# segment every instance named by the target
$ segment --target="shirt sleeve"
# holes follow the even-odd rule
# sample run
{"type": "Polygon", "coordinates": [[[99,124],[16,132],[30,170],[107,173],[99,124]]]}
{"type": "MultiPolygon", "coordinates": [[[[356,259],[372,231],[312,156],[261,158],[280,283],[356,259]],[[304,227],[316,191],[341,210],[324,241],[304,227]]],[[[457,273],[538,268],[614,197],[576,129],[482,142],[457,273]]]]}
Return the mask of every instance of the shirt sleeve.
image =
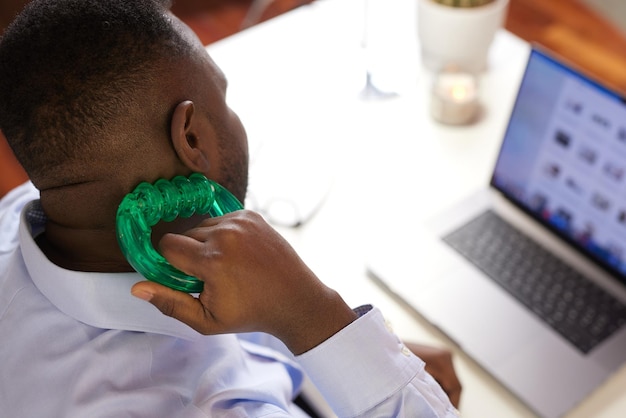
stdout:
{"type": "Polygon", "coordinates": [[[459,416],[458,411],[453,407],[445,393],[431,376],[424,370],[424,362],[412,353],[388,327],[381,313],[377,308],[373,308],[348,326],[323,343],[296,358],[328,402],[335,413],[340,417],[368,417],[372,416],[434,418],[459,416]]]}

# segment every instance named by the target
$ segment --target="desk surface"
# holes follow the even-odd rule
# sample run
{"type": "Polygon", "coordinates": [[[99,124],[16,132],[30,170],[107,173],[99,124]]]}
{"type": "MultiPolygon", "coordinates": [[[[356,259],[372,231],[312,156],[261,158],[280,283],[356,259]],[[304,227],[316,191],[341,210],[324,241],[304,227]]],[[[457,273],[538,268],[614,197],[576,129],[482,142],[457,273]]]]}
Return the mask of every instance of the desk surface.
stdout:
{"type": "MultiPolygon", "coordinates": [[[[491,50],[487,72],[479,79],[483,114],[477,123],[462,128],[436,124],[428,114],[431,74],[421,67],[416,32],[416,2],[409,0],[370,0],[372,9],[368,53],[361,48],[364,12],[362,0],[320,0],[209,46],[208,51],[229,79],[228,101],[247,127],[251,152],[250,194],[272,195],[307,203],[322,202],[313,217],[301,227],[279,229],[322,280],[340,292],[352,307],[371,302],[379,307],[403,339],[450,347],[456,352],[456,366],[464,388],[460,409],[465,418],[504,417],[534,417],[533,413],[435,329],[372,282],[365,272],[365,257],[380,230],[399,227],[405,221],[421,221],[487,183],[529,51],[529,44],[504,31],[498,33],[491,50]],[[399,93],[393,98],[368,102],[358,96],[364,84],[367,64],[382,87],[399,93]]],[[[617,418],[626,415],[626,369],[622,369],[566,417],[571,418],[617,418]]]]}

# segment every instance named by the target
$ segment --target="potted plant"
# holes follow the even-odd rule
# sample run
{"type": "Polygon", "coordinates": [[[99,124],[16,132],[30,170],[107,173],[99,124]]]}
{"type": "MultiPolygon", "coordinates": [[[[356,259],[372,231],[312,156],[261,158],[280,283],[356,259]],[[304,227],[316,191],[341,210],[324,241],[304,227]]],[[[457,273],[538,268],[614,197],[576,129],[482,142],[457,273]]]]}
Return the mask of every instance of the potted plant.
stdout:
{"type": "Polygon", "coordinates": [[[453,66],[469,72],[477,73],[486,69],[488,52],[496,32],[503,24],[509,0],[418,0],[418,33],[423,63],[429,69],[436,71],[449,66],[453,66]]]}
{"type": "Polygon", "coordinates": [[[432,0],[435,2],[443,5],[455,7],[475,7],[485,5],[485,4],[494,2],[494,0],[432,0]]]}

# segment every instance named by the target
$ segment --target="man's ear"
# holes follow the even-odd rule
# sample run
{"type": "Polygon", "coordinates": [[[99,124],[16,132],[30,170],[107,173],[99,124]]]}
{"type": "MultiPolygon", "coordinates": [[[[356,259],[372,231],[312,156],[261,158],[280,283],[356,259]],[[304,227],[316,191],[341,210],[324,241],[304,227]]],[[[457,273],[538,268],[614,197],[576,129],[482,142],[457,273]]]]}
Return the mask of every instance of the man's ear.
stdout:
{"type": "Polygon", "coordinates": [[[209,158],[200,142],[200,133],[198,116],[195,113],[195,107],[193,101],[183,101],[177,105],[173,113],[171,121],[171,140],[176,153],[182,162],[191,170],[195,172],[207,173],[209,169],[209,158]]]}

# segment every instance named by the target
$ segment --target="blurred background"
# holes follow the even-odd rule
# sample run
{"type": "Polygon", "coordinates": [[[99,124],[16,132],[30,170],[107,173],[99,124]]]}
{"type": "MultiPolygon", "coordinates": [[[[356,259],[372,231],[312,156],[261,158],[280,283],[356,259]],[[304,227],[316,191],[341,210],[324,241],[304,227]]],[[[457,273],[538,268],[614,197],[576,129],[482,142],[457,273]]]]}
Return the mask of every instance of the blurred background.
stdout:
{"type": "MultiPolygon", "coordinates": [[[[538,43],[562,56],[603,82],[626,94],[626,0],[510,0],[505,28],[526,41],[538,43]]],[[[172,11],[195,31],[204,44],[209,44],[298,7],[303,7],[315,1],[333,1],[329,0],[174,0],[172,11]]],[[[4,138],[0,135],[0,197],[28,178],[14,158],[4,138]]],[[[0,34],[27,2],[27,0],[1,0],[0,5],[0,34]]]]}

